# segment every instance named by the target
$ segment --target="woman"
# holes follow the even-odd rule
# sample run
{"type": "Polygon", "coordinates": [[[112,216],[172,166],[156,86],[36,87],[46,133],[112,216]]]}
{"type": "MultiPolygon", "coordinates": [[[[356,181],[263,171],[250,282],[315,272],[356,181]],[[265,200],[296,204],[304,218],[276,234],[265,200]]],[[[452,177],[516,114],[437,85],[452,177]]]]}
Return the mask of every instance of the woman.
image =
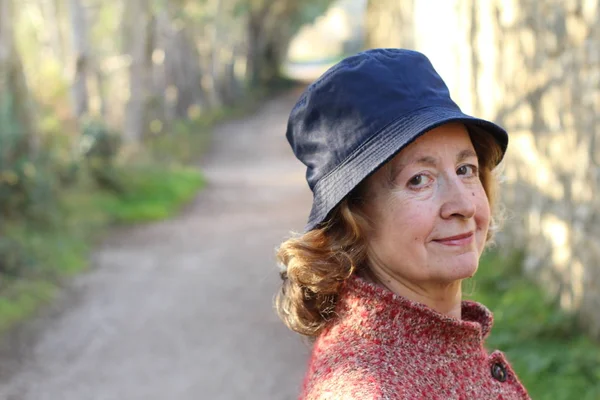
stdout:
{"type": "Polygon", "coordinates": [[[502,128],[490,122],[465,115],[451,99],[447,87],[423,54],[401,49],[373,49],[341,61],[307,89],[291,112],[286,135],[297,157],[307,166],[307,181],[315,197],[305,233],[281,244],[278,254],[284,283],[277,297],[277,311],[288,328],[315,340],[311,359],[302,390],[301,399],[525,399],[530,398],[501,352],[488,353],[482,345],[492,326],[492,314],[482,305],[461,299],[461,281],[475,274],[482,251],[492,236],[495,180],[492,172],[507,151],[508,135],[502,128]]]}

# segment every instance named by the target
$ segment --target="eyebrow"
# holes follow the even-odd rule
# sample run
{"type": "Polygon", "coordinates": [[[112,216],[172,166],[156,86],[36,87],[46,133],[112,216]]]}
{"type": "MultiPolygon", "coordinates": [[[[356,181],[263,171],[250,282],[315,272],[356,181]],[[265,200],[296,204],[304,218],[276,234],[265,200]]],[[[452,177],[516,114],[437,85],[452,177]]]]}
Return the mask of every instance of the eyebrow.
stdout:
{"type": "Polygon", "coordinates": [[[461,162],[468,158],[474,157],[477,158],[477,155],[475,151],[471,149],[465,149],[460,152],[457,157],[457,162],[461,162]]]}
{"type": "MultiPolygon", "coordinates": [[[[423,156],[410,163],[409,164],[418,164],[425,165],[433,167],[437,167],[437,161],[435,157],[429,156],[423,156]]],[[[473,157],[477,158],[477,155],[475,151],[471,149],[464,149],[458,153],[456,158],[456,162],[462,162],[466,159],[473,157]]],[[[392,165],[392,168],[390,170],[390,178],[394,179],[408,164],[399,164],[397,165],[392,165]]]]}

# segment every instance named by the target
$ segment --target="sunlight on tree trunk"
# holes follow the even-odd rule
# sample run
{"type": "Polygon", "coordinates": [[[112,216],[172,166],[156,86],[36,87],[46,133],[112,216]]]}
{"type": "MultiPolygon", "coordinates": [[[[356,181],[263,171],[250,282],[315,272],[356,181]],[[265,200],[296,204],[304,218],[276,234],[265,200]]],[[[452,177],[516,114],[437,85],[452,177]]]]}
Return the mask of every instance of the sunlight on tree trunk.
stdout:
{"type": "Polygon", "coordinates": [[[82,5],[80,0],[69,0],[71,23],[72,41],[74,56],[74,74],[72,92],[75,114],[79,119],[88,113],[88,91],[87,82],[89,58],[89,50],[87,38],[87,25],[86,11],[82,5]]]}
{"type": "Polygon", "coordinates": [[[46,27],[49,38],[55,57],[63,63],[65,63],[66,55],[63,36],[61,30],[61,24],[58,6],[58,0],[38,0],[42,15],[47,22],[46,27]]]}
{"type": "Polygon", "coordinates": [[[127,15],[130,19],[125,19],[129,47],[127,52],[131,55],[129,73],[130,86],[129,99],[127,106],[124,135],[127,142],[139,143],[147,132],[149,120],[150,96],[150,91],[152,87],[152,56],[154,49],[153,33],[155,22],[150,3],[145,0],[132,0],[125,5],[128,10],[127,15]]]}
{"type": "Polygon", "coordinates": [[[366,19],[367,47],[399,47],[414,48],[413,18],[414,0],[380,0],[374,1],[368,1],[366,19]]]}

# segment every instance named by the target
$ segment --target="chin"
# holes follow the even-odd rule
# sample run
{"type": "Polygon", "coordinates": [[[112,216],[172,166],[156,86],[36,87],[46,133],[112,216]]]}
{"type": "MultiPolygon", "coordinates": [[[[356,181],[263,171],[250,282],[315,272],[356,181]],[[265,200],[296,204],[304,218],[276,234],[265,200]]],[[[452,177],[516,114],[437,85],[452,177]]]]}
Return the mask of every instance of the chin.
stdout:
{"type": "Polygon", "coordinates": [[[474,253],[467,253],[455,257],[451,262],[447,264],[445,270],[448,275],[449,280],[460,280],[469,278],[475,275],[477,271],[479,262],[479,255],[474,253]]]}

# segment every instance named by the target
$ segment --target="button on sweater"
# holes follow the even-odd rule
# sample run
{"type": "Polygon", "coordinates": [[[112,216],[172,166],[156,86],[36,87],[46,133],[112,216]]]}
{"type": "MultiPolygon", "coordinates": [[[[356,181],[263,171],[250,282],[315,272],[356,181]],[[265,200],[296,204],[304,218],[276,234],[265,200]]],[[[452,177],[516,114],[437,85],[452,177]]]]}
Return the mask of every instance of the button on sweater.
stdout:
{"type": "Polygon", "coordinates": [[[501,351],[487,352],[483,343],[492,328],[493,317],[490,311],[478,302],[462,301],[462,320],[441,314],[422,304],[409,300],[355,276],[347,280],[339,298],[336,311],[337,316],[316,340],[300,398],[304,400],[347,399],[373,400],[388,399],[529,399],[528,395],[501,351]]]}

